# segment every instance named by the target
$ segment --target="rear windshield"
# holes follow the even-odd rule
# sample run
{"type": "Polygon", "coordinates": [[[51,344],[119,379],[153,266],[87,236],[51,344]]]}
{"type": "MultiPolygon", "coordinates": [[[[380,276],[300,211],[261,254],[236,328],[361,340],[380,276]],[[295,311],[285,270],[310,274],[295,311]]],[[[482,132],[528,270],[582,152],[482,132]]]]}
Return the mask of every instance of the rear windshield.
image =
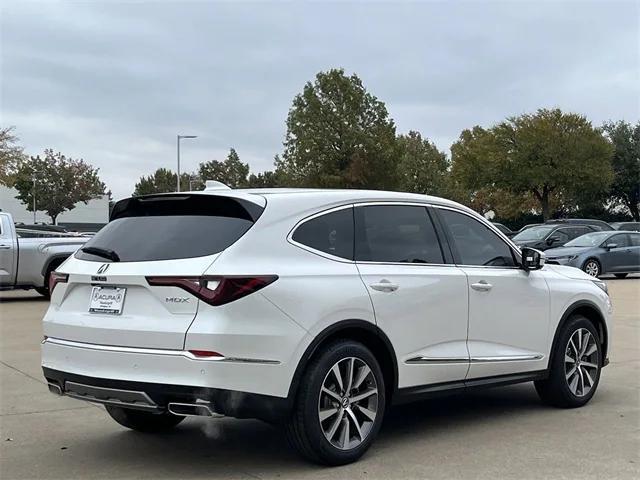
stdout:
{"type": "Polygon", "coordinates": [[[208,195],[174,195],[131,198],[117,203],[114,207],[111,217],[111,221],[80,249],[75,256],[80,259],[99,262],[119,261],[124,262],[147,261],[192,258],[218,253],[232,245],[250,229],[264,209],[252,203],[241,199],[208,195]]]}

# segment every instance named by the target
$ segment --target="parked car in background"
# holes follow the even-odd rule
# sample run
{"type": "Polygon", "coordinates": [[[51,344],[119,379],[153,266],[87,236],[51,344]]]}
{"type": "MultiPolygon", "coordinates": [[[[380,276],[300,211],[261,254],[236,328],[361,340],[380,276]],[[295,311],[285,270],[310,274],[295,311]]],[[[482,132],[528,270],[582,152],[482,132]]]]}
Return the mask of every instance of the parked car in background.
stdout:
{"type": "Polygon", "coordinates": [[[56,231],[40,229],[36,230],[16,228],[11,215],[0,211],[0,290],[23,289],[34,289],[39,293],[45,296],[49,295],[49,280],[52,272],[89,239],[85,237],[71,236],[56,231]]]}
{"type": "Polygon", "coordinates": [[[580,219],[571,218],[567,219],[558,219],[548,220],[545,224],[554,224],[577,225],[586,225],[591,226],[594,230],[603,231],[608,231],[613,230],[613,227],[605,221],[593,219],[580,219]]]}
{"type": "Polygon", "coordinates": [[[640,272],[640,232],[630,232],[611,231],[609,232],[595,232],[584,235],[566,243],[563,247],[546,250],[547,263],[552,264],[567,265],[579,268],[594,277],[604,274],[613,274],[619,278],[624,278],[630,273],[640,272]]]}
{"type": "Polygon", "coordinates": [[[503,224],[501,223],[496,222],[492,222],[495,227],[499,230],[505,235],[510,238],[511,237],[517,233],[515,232],[503,224]]]}
{"type": "Polygon", "coordinates": [[[590,232],[596,231],[595,227],[587,225],[546,224],[539,224],[541,225],[532,226],[522,230],[511,238],[520,247],[524,246],[541,250],[562,246],[571,240],[590,232]]]}
{"type": "Polygon", "coordinates": [[[640,222],[617,222],[609,224],[616,230],[631,231],[640,232],[640,222]]]}
{"type": "Polygon", "coordinates": [[[606,284],[574,268],[544,264],[544,257],[536,249],[519,249],[483,217],[456,202],[423,195],[380,191],[277,189],[215,190],[134,197],[116,202],[109,223],[54,273],[51,304],[43,320],[42,367],[51,392],[105,405],[109,415],[122,426],[151,434],[171,430],[187,416],[258,418],[282,425],[293,447],[310,460],[331,465],[350,463],[362,456],[376,438],[388,406],[446,392],[532,381],[542,401],[562,408],[584,406],[596,392],[602,367],[607,364],[611,307],[606,284]]]}

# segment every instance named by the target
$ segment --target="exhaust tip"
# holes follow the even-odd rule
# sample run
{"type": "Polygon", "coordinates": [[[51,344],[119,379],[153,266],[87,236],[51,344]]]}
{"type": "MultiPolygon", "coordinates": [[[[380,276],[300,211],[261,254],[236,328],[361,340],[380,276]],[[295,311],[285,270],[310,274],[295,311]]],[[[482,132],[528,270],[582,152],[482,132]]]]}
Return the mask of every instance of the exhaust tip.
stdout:
{"type": "Polygon", "coordinates": [[[50,382],[48,384],[48,388],[50,392],[56,395],[60,396],[64,395],[63,394],[61,387],[58,384],[50,382]]]}
{"type": "Polygon", "coordinates": [[[167,407],[169,412],[175,415],[182,416],[199,416],[220,417],[224,416],[213,411],[209,403],[179,403],[171,402],[167,407]]]}

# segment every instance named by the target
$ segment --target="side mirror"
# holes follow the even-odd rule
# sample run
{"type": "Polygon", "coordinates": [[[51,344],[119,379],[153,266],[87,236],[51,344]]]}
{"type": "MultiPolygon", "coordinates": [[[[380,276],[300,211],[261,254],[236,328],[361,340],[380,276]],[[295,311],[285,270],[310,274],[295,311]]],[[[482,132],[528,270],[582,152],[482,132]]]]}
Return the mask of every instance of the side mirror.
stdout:
{"type": "Polygon", "coordinates": [[[525,271],[536,270],[541,269],[545,262],[545,254],[538,250],[532,248],[526,247],[521,248],[522,257],[522,261],[521,266],[525,271]]]}
{"type": "Polygon", "coordinates": [[[549,237],[546,242],[548,246],[549,245],[553,245],[552,244],[557,242],[560,241],[560,238],[556,236],[551,236],[553,237],[549,237]]]}
{"type": "Polygon", "coordinates": [[[607,250],[611,250],[612,249],[617,248],[618,245],[615,243],[608,243],[610,244],[606,244],[605,247],[607,250]]]}

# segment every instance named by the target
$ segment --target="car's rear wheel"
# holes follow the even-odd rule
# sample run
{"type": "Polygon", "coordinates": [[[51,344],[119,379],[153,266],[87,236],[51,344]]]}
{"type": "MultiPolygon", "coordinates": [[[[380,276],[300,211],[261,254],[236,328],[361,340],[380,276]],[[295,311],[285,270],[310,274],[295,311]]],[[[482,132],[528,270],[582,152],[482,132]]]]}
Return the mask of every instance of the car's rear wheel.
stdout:
{"type": "Polygon", "coordinates": [[[558,407],[567,408],[579,407],[587,403],[594,395],[598,385],[602,363],[602,355],[600,339],[596,329],[590,320],[580,315],[575,315],[568,320],[559,333],[556,345],[553,352],[548,379],[535,382],[535,386],[539,395],[544,402],[558,407]]]}
{"type": "Polygon", "coordinates": [[[628,274],[626,273],[617,273],[615,274],[614,274],[616,278],[622,279],[627,277],[628,274]]]}
{"type": "Polygon", "coordinates": [[[108,413],[116,422],[125,427],[138,431],[148,433],[159,433],[169,431],[185,419],[185,417],[174,415],[168,412],[158,413],[154,413],[114,406],[106,405],[105,407],[108,413]]]}
{"type": "Polygon", "coordinates": [[[597,278],[601,273],[601,267],[598,261],[594,259],[588,259],[583,266],[583,270],[589,275],[597,278]]]}
{"type": "Polygon", "coordinates": [[[381,369],[374,355],[363,345],[355,341],[343,340],[332,344],[318,355],[307,368],[296,399],[293,414],[287,426],[287,436],[291,444],[307,459],[324,464],[339,465],[350,463],[362,456],[371,445],[378,433],[382,422],[385,408],[385,385],[381,369]]]}

